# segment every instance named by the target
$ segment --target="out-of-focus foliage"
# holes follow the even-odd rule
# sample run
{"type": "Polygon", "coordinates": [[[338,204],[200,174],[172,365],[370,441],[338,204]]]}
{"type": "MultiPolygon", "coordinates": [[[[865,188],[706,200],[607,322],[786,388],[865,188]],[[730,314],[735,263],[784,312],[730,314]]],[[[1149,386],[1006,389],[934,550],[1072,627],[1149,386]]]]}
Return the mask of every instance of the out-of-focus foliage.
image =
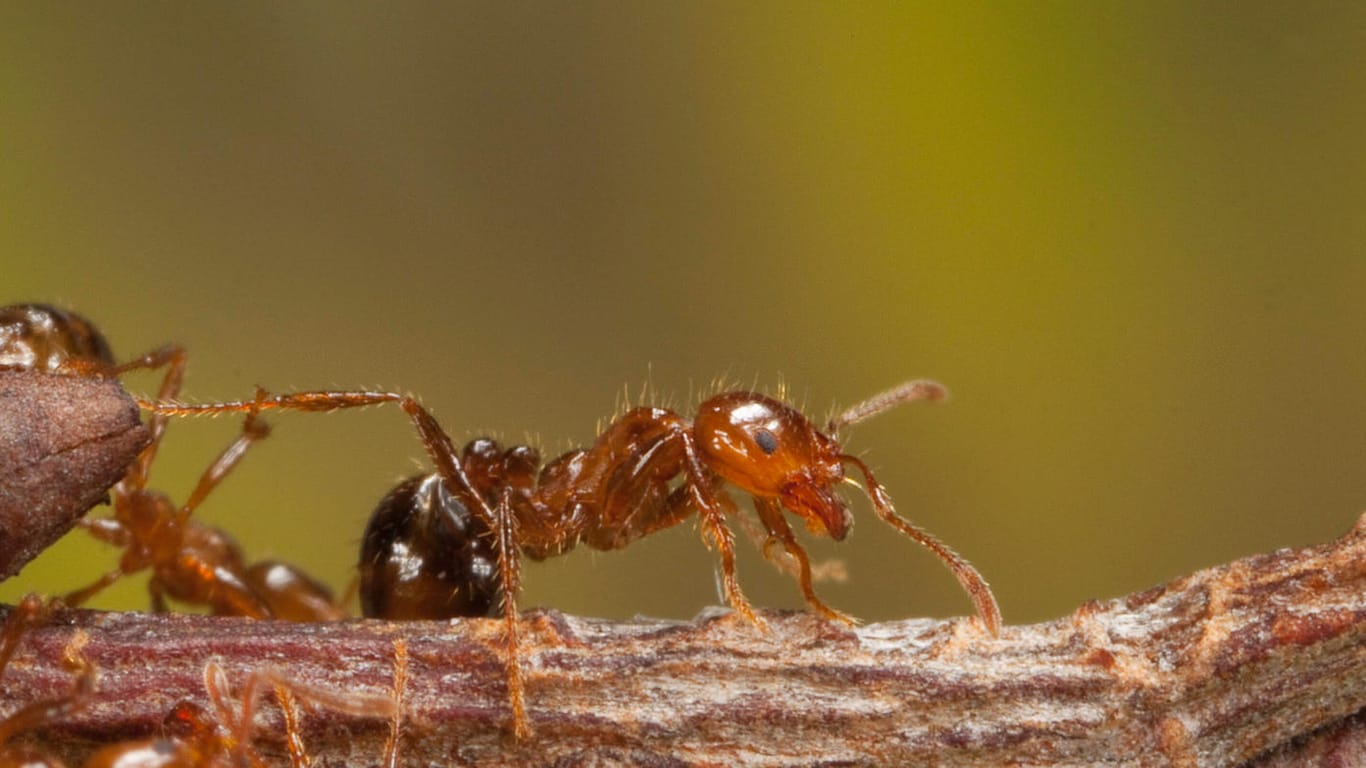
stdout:
{"type": "MultiPolygon", "coordinates": [[[[589,439],[630,389],[687,409],[715,380],[787,390],[819,416],[912,375],[939,378],[956,393],[948,405],[911,407],[850,430],[847,444],[876,467],[902,510],[969,556],[997,588],[1008,621],[1036,620],[1242,554],[1337,536],[1366,504],[1366,98],[1366,11],[1360,6],[1136,4],[1026,6],[788,4],[342,6],[336,4],[17,6],[0,13],[0,301],[45,300],[73,306],[102,324],[123,356],[175,339],[192,350],[187,397],[245,397],[256,383],[275,389],[384,385],[419,392],[459,440],[492,431],[509,440],[535,439],[548,455],[589,439]]],[[[419,448],[396,410],[288,417],[201,509],[203,519],[234,531],[254,556],[285,556],[343,587],[368,510],[392,482],[421,466],[419,448]]],[[[529,568],[527,602],[588,613],[686,616],[715,601],[711,560],[689,525],[616,554],[581,554],[529,568]]],[[[851,580],[823,587],[831,604],[869,619],[966,612],[969,604],[934,558],[885,529],[858,500],[851,539],[816,551],[846,560],[851,580]]],[[[180,499],[238,425],[225,419],[173,424],[153,481],[180,499]]],[[[71,589],[114,565],[115,552],[67,540],[0,589],[0,597],[71,589]]],[[[742,547],[741,581],[757,604],[798,607],[797,589],[742,547]]],[[[116,589],[104,606],[145,607],[140,581],[116,589]]]]}

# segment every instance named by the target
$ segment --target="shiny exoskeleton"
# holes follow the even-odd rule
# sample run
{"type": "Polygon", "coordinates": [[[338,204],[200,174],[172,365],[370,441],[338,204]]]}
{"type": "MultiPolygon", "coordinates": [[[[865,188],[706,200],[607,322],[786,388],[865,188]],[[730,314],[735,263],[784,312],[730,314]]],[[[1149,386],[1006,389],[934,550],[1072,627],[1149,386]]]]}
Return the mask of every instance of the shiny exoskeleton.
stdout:
{"type": "Polygon", "coordinates": [[[64,372],[73,366],[84,367],[93,364],[113,369],[114,359],[110,346],[102,334],[86,319],[76,314],[45,304],[22,304],[0,307],[0,369],[35,370],[50,373],[64,372]]]}
{"type": "Polygon", "coordinates": [[[180,415],[283,409],[322,411],[395,402],[410,416],[437,471],[432,476],[407,480],[382,502],[365,536],[362,552],[362,599],[367,615],[395,618],[483,615],[500,601],[506,626],[508,683],[515,733],[527,735],[516,611],[521,555],[541,559],[565,552],[581,543],[600,550],[617,549],[698,514],[704,539],[717,548],[725,599],[739,614],[764,627],[741,591],[735,573],[733,535],[725,519],[736,512],[727,484],[751,496],[768,537],[764,553],[791,558],[802,595],[813,610],[834,621],[852,622],[816,597],[808,556],[789,527],[783,511],[797,515],[811,534],[843,540],[853,519],[834,489],[850,466],[861,474],[876,515],[944,560],[970,596],[987,630],[996,634],[1002,621],[994,596],[976,569],[946,546],[896,513],[889,496],[863,461],[842,451],[838,430],[910,401],[942,399],[947,393],[938,383],[919,380],[905,383],[849,408],[820,430],[796,409],[758,392],[726,392],[704,401],[692,421],[667,408],[637,407],[609,424],[590,447],[563,454],[542,467],[535,450],[520,445],[504,450],[489,439],[474,440],[460,453],[430,413],[411,397],[387,392],[309,392],[257,397],[254,401],[193,405],[163,402],[142,404],[157,413],[180,415]]]}
{"type": "MultiPolygon", "coordinates": [[[[197,523],[191,513],[236,465],[251,444],[269,434],[268,426],[253,413],[248,413],[242,433],[203,474],[185,505],[176,505],[165,495],[148,487],[149,472],[166,427],[167,416],[153,413],[148,422],[151,441],[109,493],[113,514],[107,517],[83,519],[78,523],[92,535],[123,550],[118,568],[65,598],[68,605],[80,605],[122,577],[150,569],[149,589],[154,609],[166,610],[166,598],[204,605],[217,614],[300,620],[331,620],[345,615],[332,601],[330,590],[290,565],[270,561],[248,566],[239,545],[224,531],[197,523]]],[[[56,375],[118,376],[135,368],[166,369],[158,394],[162,400],[174,397],[182,383],[186,357],[183,348],[169,345],[117,366],[108,343],[91,322],[72,312],[41,303],[0,307],[0,368],[42,371],[56,375]]]]}
{"type": "Polygon", "coordinates": [[[490,615],[496,608],[502,592],[496,553],[490,530],[481,519],[469,513],[468,508],[448,492],[438,475],[415,476],[401,483],[382,500],[370,518],[362,540],[359,568],[361,608],[364,616],[404,620],[490,615]]]}

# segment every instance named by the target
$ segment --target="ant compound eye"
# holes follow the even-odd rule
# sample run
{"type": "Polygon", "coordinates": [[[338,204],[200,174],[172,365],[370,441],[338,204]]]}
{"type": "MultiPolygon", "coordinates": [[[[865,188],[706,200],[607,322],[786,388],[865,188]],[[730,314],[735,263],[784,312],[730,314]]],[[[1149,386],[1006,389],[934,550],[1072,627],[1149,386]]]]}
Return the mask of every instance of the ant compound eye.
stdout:
{"type": "Polygon", "coordinates": [[[772,432],[766,429],[758,429],[754,434],[754,439],[762,451],[767,455],[771,455],[778,449],[778,439],[772,432]]]}

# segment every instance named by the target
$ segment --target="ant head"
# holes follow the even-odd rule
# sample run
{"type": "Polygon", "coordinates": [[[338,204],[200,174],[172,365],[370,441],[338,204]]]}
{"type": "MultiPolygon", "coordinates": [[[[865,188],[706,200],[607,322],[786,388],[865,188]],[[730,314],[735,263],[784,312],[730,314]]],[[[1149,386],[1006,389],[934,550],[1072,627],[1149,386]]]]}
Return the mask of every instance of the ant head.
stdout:
{"type": "Polygon", "coordinates": [[[806,417],[791,407],[766,396],[749,392],[728,392],[703,402],[694,423],[694,432],[705,463],[722,478],[754,496],[774,499],[805,520],[810,531],[842,541],[853,522],[846,505],[832,492],[832,487],[844,479],[840,445],[835,439],[819,431],[806,417]]]}

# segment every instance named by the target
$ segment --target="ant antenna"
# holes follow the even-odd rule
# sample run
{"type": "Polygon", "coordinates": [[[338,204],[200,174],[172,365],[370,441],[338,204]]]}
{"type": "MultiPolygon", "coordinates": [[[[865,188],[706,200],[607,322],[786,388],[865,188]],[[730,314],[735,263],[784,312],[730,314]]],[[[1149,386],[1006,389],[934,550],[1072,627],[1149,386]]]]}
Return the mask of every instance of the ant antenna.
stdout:
{"type": "Polygon", "coordinates": [[[837,458],[842,462],[853,465],[865,478],[865,490],[873,504],[876,514],[884,521],[904,535],[925,547],[938,557],[950,570],[970,597],[986,629],[994,636],[998,635],[1002,621],[1000,609],[987,583],[974,566],[937,538],[896,512],[890,498],[883,487],[874,477],[867,465],[855,456],[841,453],[837,458]]]}
{"type": "Polygon", "coordinates": [[[862,402],[852,406],[836,416],[829,422],[826,432],[832,436],[836,435],[840,428],[863,421],[902,404],[920,400],[940,401],[946,399],[949,394],[947,388],[933,380],[920,379],[908,381],[868,398],[862,402]]]}

